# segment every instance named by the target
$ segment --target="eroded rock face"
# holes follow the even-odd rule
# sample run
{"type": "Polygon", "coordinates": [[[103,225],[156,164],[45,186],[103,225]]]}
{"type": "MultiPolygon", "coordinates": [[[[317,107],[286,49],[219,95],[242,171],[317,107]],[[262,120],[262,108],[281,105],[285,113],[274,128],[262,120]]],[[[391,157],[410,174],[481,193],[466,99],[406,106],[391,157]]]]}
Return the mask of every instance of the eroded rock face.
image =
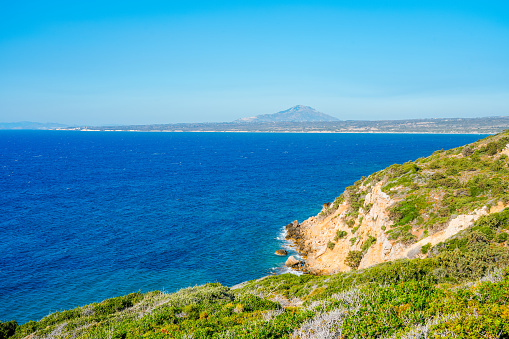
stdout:
{"type": "Polygon", "coordinates": [[[330,274],[351,269],[344,261],[350,252],[349,265],[361,269],[384,262],[405,258],[424,258],[428,255],[421,248],[435,246],[467,228],[484,215],[499,212],[509,206],[507,188],[509,176],[503,169],[509,167],[509,131],[477,141],[467,146],[445,151],[436,151],[431,156],[402,164],[395,164],[361,179],[351,186],[347,187],[341,196],[332,203],[325,203],[320,213],[300,223],[295,221],[287,226],[287,238],[295,243],[298,251],[305,257],[306,263],[303,269],[315,274],[330,274]]]}
{"type": "Polygon", "coordinates": [[[349,227],[345,221],[345,216],[348,212],[349,206],[348,202],[341,203],[336,210],[325,217],[314,216],[300,223],[296,222],[287,225],[288,234],[287,239],[293,240],[300,252],[306,255],[306,260],[303,270],[316,274],[332,274],[342,271],[349,271],[350,267],[344,263],[349,251],[362,250],[362,246],[370,236],[376,238],[376,242],[366,250],[359,267],[361,269],[384,262],[405,258],[426,257],[420,250],[422,246],[429,244],[433,246],[447,239],[470,226],[483,215],[501,210],[507,206],[500,202],[489,210],[485,207],[477,209],[468,214],[454,216],[441,230],[414,243],[406,245],[403,243],[391,240],[386,232],[393,223],[389,216],[391,208],[397,201],[381,190],[384,183],[379,182],[368,190],[354,227],[349,227]],[[333,250],[327,247],[328,242],[335,238],[338,231],[344,231],[347,235],[336,241],[333,250]],[[351,232],[355,229],[355,234],[351,232]]]}
{"type": "Polygon", "coordinates": [[[298,228],[293,227],[290,233],[294,234],[291,239],[297,238],[299,247],[303,247],[307,257],[305,269],[316,274],[330,274],[340,271],[346,271],[350,269],[344,262],[346,257],[351,250],[359,250],[362,245],[369,235],[377,237],[377,241],[368,251],[362,260],[360,268],[372,265],[383,261],[390,260],[394,246],[387,238],[381,227],[391,223],[388,214],[388,209],[395,201],[381,191],[381,183],[374,187],[366,196],[364,206],[369,210],[359,215],[358,221],[362,219],[357,230],[352,235],[352,228],[347,225],[344,217],[348,210],[348,203],[343,203],[332,213],[325,218],[312,217],[300,224],[298,228]],[[327,243],[335,237],[337,231],[343,231],[348,234],[336,242],[332,250],[327,247],[327,243]]]}

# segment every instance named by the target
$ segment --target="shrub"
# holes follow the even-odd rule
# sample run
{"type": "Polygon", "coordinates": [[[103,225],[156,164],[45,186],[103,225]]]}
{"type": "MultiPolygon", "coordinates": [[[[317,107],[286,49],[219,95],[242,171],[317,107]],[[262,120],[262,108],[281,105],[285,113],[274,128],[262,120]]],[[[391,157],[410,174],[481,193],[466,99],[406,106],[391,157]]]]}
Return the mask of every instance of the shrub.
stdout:
{"type": "Polygon", "coordinates": [[[496,239],[496,240],[498,243],[502,243],[508,240],[506,239],[509,239],[509,234],[508,234],[504,232],[497,234],[496,239]]]}
{"type": "Polygon", "coordinates": [[[495,142],[490,142],[486,147],[486,153],[489,155],[494,155],[496,154],[498,150],[497,143],[495,142]]]}
{"type": "Polygon", "coordinates": [[[459,169],[453,168],[448,168],[445,173],[447,175],[457,175],[459,171],[457,170],[459,169]]]}
{"type": "Polygon", "coordinates": [[[336,235],[334,239],[334,241],[336,241],[337,243],[338,240],[343,238],[347,236],[347,232],[346,231],[338,230],[337,229],[336,235]]]}
{"type": "Polygon", "coordinates": [[[178,307],[183,307],[191,304],[204,303],[211,304],[226,301],[233,301],[234,297],[229,288],[218,283],[208,283],[201,286],[191,287],[179,290],[179,291],[171,295],[169,302],[170,305],[178,307]]]}
{"type": "Polygon", "coordinates": [[[133,293],[123,297],[117,297],[105,300],[99,303],[94,304],[93,312],[98,315],[106,315],[114,313],[122,310],[132,306],[141,297],[141,293],[137,292],[138,293],[133,293]]]}
{"type": "Polygon", "coordinates": [[[364,253],[375,243],[376,243],[377,238],[370,235],[369,235],[365,242],[363,244],[361,248],[364,253]]]}
{"type": "Polygon", "coordinates": [[[335,211],[339,206],[340,204],[344,202],[344,196],[342,193],[340,196],[335,199],[333,203],[332,207],[335,211]]]}
{"type": "Polygon", "coordinates": [[[440,217],[448,217],[450,216],[450,212],[449,208],[445,207],[443,208],[441,208],[438,213],[440,217]]]}
{"type": "Polygon", "coordinates": [[[422,246],[421,249],[421,253],[423,254],[427,254],[430,248],[431,248],[431,244],[429,243],[427,244],[422,246]]]}
{"type": "Polygon", "coordinates": [[[464,148],[463,147],[462,154],[465,157],[471,156],[470,155],[474,154],[474,151],[468,146],[464,148]]]}
{"type": "Polygon", "coordinates": [[[505,168],[505,164],[501,161],[494,161],[490,166],[490,170],[495,171],[495,172],[500,171],[505,168]]]}
{"type": "Polygon", "coordinates": [[[0,320],[0,339],[6,339],[14,335],[15,332],[18,325],[16,321],[10,321],[3,323],[0,320]]]}
{"type": "Polygon", "coordinates": [[[407,162],[405,163],[399,167],[399,174],[410,173],[415,173],[419,171],[421,169],[413,162],[407,162]]]}
{"type": "Polygon", "coordinates": [[[327,244],[327,248],[329,248],[331,250],[333,250],[335,246],[335,243],[330,241],[329,240],[327,244]]]}
{"type": "Polygon", "coordinates": [[[418,196],[412,195],[403,200],[397,203],[391,208],[389,213],[389,217],[395,221],[395,226],[404,225],[412,221],[418,217],[420,210],[426,207],[425,198],[422,196],[418,196]]]}
{"type": "Polygon", "coordinates": [[[360,251],[350,251],[347,256],[345,260],[345,264],[355,270],[358,268],[363,257],[363,253],[360,251]]]}

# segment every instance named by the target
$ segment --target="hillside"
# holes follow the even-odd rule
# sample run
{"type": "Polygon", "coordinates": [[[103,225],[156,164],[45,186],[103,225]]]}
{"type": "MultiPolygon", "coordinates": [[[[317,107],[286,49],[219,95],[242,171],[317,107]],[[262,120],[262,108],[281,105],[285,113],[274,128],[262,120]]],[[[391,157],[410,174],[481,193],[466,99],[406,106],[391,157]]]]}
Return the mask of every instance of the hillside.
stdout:
{"type": "Polygon", "coordinates": [[[508,154],[509,132],[486,138],[470,145],[446,151],[437,151],[431,156],[401,165],[394,165],[360,180],[346,190],[334,203],[326,204],[321,214],[291,228],[289,233],[308,255],[305,269],[316,274],[268,276],[229,288],[216,283],[187,288],[172,294],[162,292],[136,293],[49,315],[39,321],[18,325],[13,321],[0,324],[0,338],[300,338],[509,338],[509,208],[504,208],[508,202],[508,154]],[[321,250],[326,249],[318,257],[315,247],[321,250]]]}
{"type": "Polygon", "coordinates": [[[271,114],[267,114],[259,115],[252,117],[242,118],[235,121],[235,122],[240,123],[249,123],[272,122],[314,122],[333,121],[337,121],[338,119],[329,115],[320,112],[311,107],[307,106],[300,105],[296,105],[286,110],[271,114]]]}
{"type": "MultiPolygon", "coordinates": [[[[305,270],[318,274],[329,274],[356,268],[364,268],[383,262],[404,258],[426,258],[426,249],[436,245],[471,225],[482,216],[500,211],[509,205],[509,182],[508,155],[509,133],[505,132],[479,141],[467,146],[445,151],[436,151],[432,156],[400,165],[396,164],[359,180],[332,203],[326,204],[320,214],[305,221],[301,224],[296,223],[287,225],[288,237],[294,240],[302,253],[307,256],[305,270]]],[[[507,236],[503,233],[497,236],[507,236]]]]}

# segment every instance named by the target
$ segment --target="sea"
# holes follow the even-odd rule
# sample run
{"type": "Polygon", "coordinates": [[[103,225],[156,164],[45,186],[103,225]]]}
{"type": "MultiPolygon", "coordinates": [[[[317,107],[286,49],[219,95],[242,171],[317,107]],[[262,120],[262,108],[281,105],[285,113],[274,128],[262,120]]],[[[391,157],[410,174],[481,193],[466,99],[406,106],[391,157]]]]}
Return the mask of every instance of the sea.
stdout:
{"type": "Polygon", "coordinates": [[[0,321],[16,320],[19,324],[40,319],[51,313],[134,292],[172,291],[213,281],[229,286],[268,275],[285,273],[284,258],[274,255],[275,250],[285,247],[295,253],[284,239],[284,226],[295,220],[302,221],[320,212],[323,203],[331,202],[358,179],[395,163],[402,163],[432,154],[435,150],[452,148],[478,140],[485,135],[409,134],[250,133],[166,133],[132,132],[30,131],[0,131],[0,321]]]}

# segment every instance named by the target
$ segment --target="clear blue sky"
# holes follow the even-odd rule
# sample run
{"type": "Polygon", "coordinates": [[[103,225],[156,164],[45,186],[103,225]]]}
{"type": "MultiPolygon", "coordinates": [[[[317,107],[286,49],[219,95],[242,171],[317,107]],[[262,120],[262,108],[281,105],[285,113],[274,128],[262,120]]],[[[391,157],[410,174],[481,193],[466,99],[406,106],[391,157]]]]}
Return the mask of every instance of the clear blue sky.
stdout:
{"type": "Polygon", "coordinates": [[[31,121],[89,125],[227,121],[242,117],[276,112],[297,104],[308,105],[341,119],[389,119],[435,117],[468,117],[509,115],[509,1],[436,1],[432,0],[376,1],[143,1],[7,1],[0,1],[0,122],[31,121]]]}

